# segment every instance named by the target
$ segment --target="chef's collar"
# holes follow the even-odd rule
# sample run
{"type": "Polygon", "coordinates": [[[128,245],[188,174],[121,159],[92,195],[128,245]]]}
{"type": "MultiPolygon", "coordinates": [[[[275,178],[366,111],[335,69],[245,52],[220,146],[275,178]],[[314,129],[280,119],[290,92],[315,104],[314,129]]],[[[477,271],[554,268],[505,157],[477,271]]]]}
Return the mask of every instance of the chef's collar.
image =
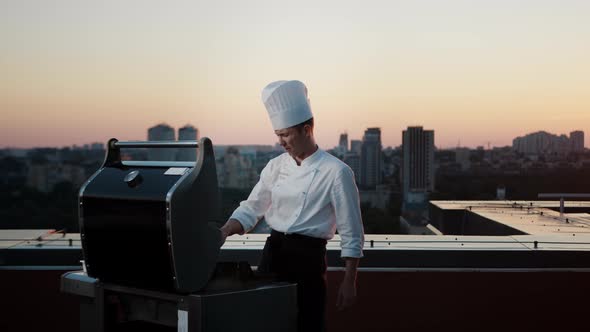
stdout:
{"type": "Polygon", "coordinates": [[[316,150],[313,154],[312,154],[301,161],[301,165],[299,166],[298,166],[296,161],[294,157],[291,156],[291,159],[294,165],[298,167],[305,167],[309,167],[313,165],[320,159],[323,152],[318,146],[316,150]]]}

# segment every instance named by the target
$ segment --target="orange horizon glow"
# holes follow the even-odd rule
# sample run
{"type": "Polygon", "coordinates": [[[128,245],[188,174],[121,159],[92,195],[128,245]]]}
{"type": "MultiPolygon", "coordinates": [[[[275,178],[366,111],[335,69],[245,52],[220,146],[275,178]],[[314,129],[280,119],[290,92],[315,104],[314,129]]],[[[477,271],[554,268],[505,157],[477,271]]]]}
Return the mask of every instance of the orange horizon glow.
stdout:
{"type": "Polygon", "coordinates": [[[0,4],[0,105],[1,115],[0,148],[12,147],[67,146],[106,141],[113,136],[123,140],[146,140],[148,127],[164,122],[177,129],[188,123],[198,128],[201,136],[211,137],[214,144],[274,144],[276,140],[259,94],[268,82],[283,79],[299,79],[307,85],[316,123],[315,137],[322,148],[335,147],[340,133],[347,132],[350,139],[361,139],[366,127],[381,127],[383,147],[401,145],[402,130],[416,124],[435,131],[435,145],[441,148],[511,145],[515,137],[542,130],[559,135],[580,129],[590,136],[590,19],[590,4],[586,1],[496,1],[492,2],[454,1],[372,1],[347,4],[338,1],[280,4],[270,1],[224,1],[220,4],[184,2],[164,5],[149,2],[127,3],[108,1],[86,5],[72,0],[50,2],[8,1],[0,4]]]}

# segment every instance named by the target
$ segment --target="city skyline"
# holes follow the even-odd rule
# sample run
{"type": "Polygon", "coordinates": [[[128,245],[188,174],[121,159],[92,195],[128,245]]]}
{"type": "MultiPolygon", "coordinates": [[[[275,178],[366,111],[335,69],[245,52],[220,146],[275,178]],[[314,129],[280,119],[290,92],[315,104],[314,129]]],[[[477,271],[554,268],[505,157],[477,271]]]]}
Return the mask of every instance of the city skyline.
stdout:
{"type": "Polygon", "coordinates": [[[0,147],[61,146],[86,142],[105,142],[113,136],[123,140],[144,139],[144,130],[155,123],[166,122],[175,128],[193,122],[215,144],[273,144],[276,140],[259,94],[267,83],[281,79],[299,79],[307,85],[317,126],[316,135],[321,148],[330,148],[338,144],[338,135],[346,129],[350,138],[360,139],[365,128],[381,127],[383,146],[400,146],[402,129],[418,125],[436,130],[439,148],[488,146],[509,146],[513,138],[540,130],[561,134],[579,130],[590,133],[590,99],[586,88],[590,83],[590,3],[586,1],[496,1],[492,2],[440,1],[305,2],[282,4],[270,1],[227,1],[221,4],[178,1],[174,4],[149,2],[138,4],[109,1],[86,3],[70,0],[52,1],[5,1],[0,4],[1,71],[0,84],[0,147]]]}
{"type": "MultiPolygon", "coordinates": [[[[580,131],[573,130],[568,133],[552,133],[545,130],[537,130],[532,132],[524,133],[520,135],[506,140],[508,144],[502,145],[487,144],[491,143],[489,140],[479,145],[471,146],[463,145],[459,140],[455,145],[447,146],[440,146],[435,143],[435,148],[441,150],[451,150],[459,148],[464,148],[475,149],[483,147],[484,149],[509,147],[513,149],[514,141],[520,138],[541,133],[545,133],[556,136],[566,136],[575,132],[579,133],[580,131]]],[[[77,148],[81,149],[88,148],[92,145],[101,144],[105,144],[108,140],[104,142],[96,141],[86,141],[55,146],[47,145],[21,146],[6,146],[0,145],[0,149],[24,149],[47,148],[77,148]]],[[[352,146],[353,141],[360,142],[363,135],[358,138],[348,136],[346,129],[345,131],[338,134],[339,138],[334,140],[337,144],[332,145],[317,143],[320,147],[326,150],[341,148],[342,136],[346,136],[352,146]]],[[[214,144],[216,146],[278,146],[278,141],[255,143],[251,143],[243,142],[233,142],[214,144]]],[[[159,126],[168,126],[173,130],[177,127],[171,126],[166,122],[160,122],[152,125],[147,129],[152,129],[159,126]]],[[[189,127],[198,131],[200,137],[201,130],[197,127],[185,123],[182,127],[178,127],[177,130],[183,129],[189,127]]],[[[397,145],[382,145],[383,149],[390,148],[402,148],[402,142],[397,145]]],[[[140,140],[138,141],[148,140],[149,137],[146,137],[146,128],[144,130],[143,137],[129,140],[140,140]]],[[[590,144],[589,140],[585,140],[582,134],[582,140],[586,149],[590,144]]],[[[407,126],[410,127],[424,127],[421,125],[407,126]]],[[[403,135],[404,128],[399,135],[403,135]]],[[[174,138],[170,140],[176,140],[176,136],[174,138]]],[[[351,145],[350,150],[354,150],[351,145]]]]}

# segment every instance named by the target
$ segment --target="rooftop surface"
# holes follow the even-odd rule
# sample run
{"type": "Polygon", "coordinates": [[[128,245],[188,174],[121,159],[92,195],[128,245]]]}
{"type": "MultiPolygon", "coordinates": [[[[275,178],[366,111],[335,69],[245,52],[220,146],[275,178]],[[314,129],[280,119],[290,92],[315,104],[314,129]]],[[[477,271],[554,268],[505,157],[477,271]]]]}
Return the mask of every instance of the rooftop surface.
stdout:
{"type": "MultiPolygon", "coordinates": [[[[573,237],[585,237],[590,236],[590,214],[583,212],[565,213],[561,215],[559,211],[560,201],[430,201],[432,205],[444,210],[465,210],[489,220],[505,225],[529,235],[534,235],[543,240],[554,239],[555,241],[580,242],[573,237]]],[[[565,202],[566,209],[584,210],[590,211],[590,202],[576,201],[565,202]]]]}
{"type": "MultiPolygon", "coordinates": [[[[565,268],[584,269],[590,268],[590,215],[583,211],[590,210],[590,202],[567,202],[566,206],[579,208],[574,212],[561,215],[554,210],[559,208],[559,202],[540,201],[434,201],[430,204],[438,215],[432,223],[440,222],[445,235],[366,234],[361,268],[398,269],[446,268],[489,269],[521,269],[538,268],[561,269],[565,268]],[[469,227],[462,228],[462,222],[469,227]]],[[[53,230],[0,230],[0,268],[35,266],[79,266],[82,258],[80,235],[76,233],[60,233],[53,230]]],[[[255,267],[268,234],[248,234],[228,237],[217,260],[224,261],[246,261],[255,267]]],[[[337,234],[328,244],[328,263],[331,268],[343,267],[340,257],[340,238],[337,234]]]]}
{"type": "MultiPolygon", "coordinates": [[[[590,273],[590,236],[586,230],[590,204],[586,202],[566,202],[566,214],[559,216],[559,202],[465,201],[437,202],[431,204],[440,219],[452,226],[470,218],[482,232],[499,228],[503,231],[508,226],[529,232],[521,235],[387,235],[367,234],[358,277],[358,302],[350,311],[335,311],[338,288],[342,278],[342,261],[340,257],[340,239],[338,235],[328,243],[328,329],[342,331],[389,331],[393,329],[407,331],[472,330],[474,326],[487,331],[516,330],[554,331],[559,330],[579,330],[586,326],[584,307],[574,303],[583,303],[589,290],[587,280],[590,273]],[[567,209],[575,205],[579,210],[567,209]]],[[[79,233],[65,234],[50,230],[0,230],[0,276],[4,281],[0,286],[0,292],[3,296],[5,319],[0,319],[0,331],[37,331],[42,330],[79,331],[80,308],[77,298],[61,293],[59,287],[60,276],[67,271],[81,270],[82,253],[79,233]]],[[[248,261],[255,266],[268,234],[248,234],[228,238],[221,251],[220,260],[248,261]]]]}

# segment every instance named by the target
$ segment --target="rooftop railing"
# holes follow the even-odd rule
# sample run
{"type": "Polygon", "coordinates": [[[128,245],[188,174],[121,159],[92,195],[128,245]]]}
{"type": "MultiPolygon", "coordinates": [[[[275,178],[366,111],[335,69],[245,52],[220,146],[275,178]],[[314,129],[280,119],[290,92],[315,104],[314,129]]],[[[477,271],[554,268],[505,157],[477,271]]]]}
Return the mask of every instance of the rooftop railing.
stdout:
{"type": "Polygon", "coordinates": [[[563,217],[565,205],[565,198],[569,198],[571,199],[578,198],[576,199],[585,198],[590,198],[590,193],[539,193],[537,197],[541,199],[544,198],[559,198],[560,200],[560,217],[563,217]]]}

